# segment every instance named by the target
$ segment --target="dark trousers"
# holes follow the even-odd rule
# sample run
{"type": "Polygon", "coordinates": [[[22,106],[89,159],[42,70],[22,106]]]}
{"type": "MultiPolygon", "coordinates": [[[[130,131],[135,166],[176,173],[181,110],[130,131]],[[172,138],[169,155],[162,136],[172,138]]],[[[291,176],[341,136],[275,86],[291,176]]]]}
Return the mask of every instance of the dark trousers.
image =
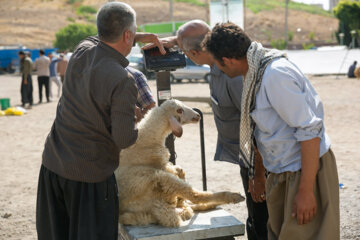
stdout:
{"type": "Polygon", "coordinates": [[[248,212],[248,217],[246,223],[246,227],[247,235],[249,240],[260,240],[267,239],[267,229],[268,213],[267,208],[266,201],[259,203],[254,202],[251,195],[248,191],[248,184],[249,180],[248,173],[248,169],[243,167],[242,166],[240,171],[246,196],[246,201],[248,212]]]}
{"type": "Polygon", "coordinates": [[[28,103],[31,105],[33,104],[33,91],[32,78],[30,74],[27,77],[27,84],[25,84],[24,80],[24,75],[22,75],[21,90],[21,101],[24,106],[27,102],[28,103]]]}
{"type": "Polygon", "coordinates": [[[42,102],[42,89],[44,85],[45,88],[45,92],[47,101],[49,101],[49,76],[38,76],[38,80],[39,96],[39,101],[42,102]]]}
{"type": "Polygon", "coordinates": [[[73,181],[63,178],[52,172],[43,166],[41,166],[38,185],[36,213],[36,226],[39,240],[117,240],[118,236],[118,219],[119,211],[117,186],[114,174],[105,181],[97,183],[89,183],[73,181]]]}

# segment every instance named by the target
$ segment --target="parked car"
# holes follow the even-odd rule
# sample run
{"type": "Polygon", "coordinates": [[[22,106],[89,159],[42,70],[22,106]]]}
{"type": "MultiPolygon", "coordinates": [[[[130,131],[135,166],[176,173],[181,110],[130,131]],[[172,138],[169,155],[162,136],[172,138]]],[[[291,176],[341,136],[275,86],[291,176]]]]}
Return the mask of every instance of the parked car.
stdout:
{"type": "Polygon", "coordinates": [[[171,72],[170,77],[171,82],[180,82],[184,79],[189,79],[189,81],[194,80],[200,80],[204,78],[205,82],[209,82],[211,77],[210,72],[210,67],[206,65],[197,65],[192,61],[188,58],[186,56],[186,67],[181,69],[177,69],[176,71],[171,72]]]}
{"type": "Polygon", "coordinates": [[[149,79],[154,77],[155,75],[155,74],[146,70],[144,61],[143,54],[139,53],[137,54],[130,54],[127,58],[129,61],[129,66],[136,69],[140,71],[149,79]]]}

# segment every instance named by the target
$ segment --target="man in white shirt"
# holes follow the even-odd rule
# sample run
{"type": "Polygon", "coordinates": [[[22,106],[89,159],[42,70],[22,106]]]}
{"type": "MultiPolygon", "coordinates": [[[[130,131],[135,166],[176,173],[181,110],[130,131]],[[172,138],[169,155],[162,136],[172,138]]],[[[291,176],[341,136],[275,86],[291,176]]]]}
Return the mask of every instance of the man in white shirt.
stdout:
{"type": "Polygon", "coordinates": [[[39,52],[40,57],[36,59],[34,66],[34,70],[38,71],[37,72],[38,77],[39,97],[39,103],[42,103],[42,90],[43,86],[45,86],[45,90],[47,101],[48,102],[50,101],[49,96],[49,78],[50,72],[49,70],[50,60],[45,54],[44,50],[40,49],[39,52]]]}
{"type": "Polygon", "coordinates": [[[339,189],[338,176],[335,157],[330,147],[331,141],[325,130],[323,105],[320,98],[308,79],[302,73],[297,66],[287,59],[285,54],[275,49],[264,49],[261,44],[251,40],[240,27],[232,23],[224,23],[216,25],[204,40],[203,45],[213,56],[218,67],[230,77],[243,76],[243,85],[241,107],[240,132],[240,152],[245,162],[249,167],[249,172],[255,172],[259,169],[254,163],[254,148],[258,149],[262,157],[265,168],[269,173],[266,183],[266,198],[269,216],[268,227],[268,239],[275,239],[309,240],[316,239],[340,239],[339,189]]]}

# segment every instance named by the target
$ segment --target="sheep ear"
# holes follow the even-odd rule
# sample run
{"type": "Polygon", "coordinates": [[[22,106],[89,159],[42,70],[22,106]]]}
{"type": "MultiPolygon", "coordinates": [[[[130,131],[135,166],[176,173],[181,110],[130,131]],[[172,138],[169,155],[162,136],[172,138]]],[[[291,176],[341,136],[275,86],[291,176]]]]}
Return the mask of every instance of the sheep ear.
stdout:
{"type": "Polygon", "coordinates": [[[174,116],[171,116],[169,120],[172,131],[173,134],[177,137],[181,137],[183,132],[182,126],[181,125],[174,116]]]}

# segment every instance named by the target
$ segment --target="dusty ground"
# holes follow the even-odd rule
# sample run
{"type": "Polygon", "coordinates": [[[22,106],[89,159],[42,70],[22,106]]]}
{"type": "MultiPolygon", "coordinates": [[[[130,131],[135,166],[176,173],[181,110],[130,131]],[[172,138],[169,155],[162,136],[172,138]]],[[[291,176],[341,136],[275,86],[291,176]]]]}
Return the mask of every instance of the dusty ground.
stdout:
{"type": "MultiPolygon", "coordinates": [[[[41,156],[45,140],[55,116],[56,102],[34,106],[26,115],[19,117],[0,117],[0,191],[0,239],[14,240],[19,239],[36,239],[35,220],[35,209],[37,185],[37,179],[41,162],[41,156]]],[[[336,155],[340,181],[348,188],[340,190],[341,206],[341,239],[360,239],[360,176],[360,150],[359,146],[360,124],[360,81],[347,79],[342,77],[337,81],[334,77],[314,77],[310,79],[324,102],[326,118],[325,122],[327,131],[332,140],[332,147],[336,155]]],[[[216,131],[211,110],[207,104],[187,103],[193,107],[198,107],[204,112],[206,157],[207,161],[208,189],[212,191],[227,190],[244,192],[242,186],[238,167],[232,164],[212,161],[212,157],[215,151],[216,131]]],[[[199,129],[197,125],[187,125],[184,129],[184,134],[182,138],[176,140],[175,144],[178,157],[176,162],[183,167],[187,174],[188,181],[197,188],[201,189],[202,185],[200,155],[199,129]]],[[[12,105],[20,105],[20,78],[16,76],[10,76],[2,75],[0,79],[0,98],[10,97],[12,105]]],[[[173,96],[208,96],[208,85],[204,83],[185,83],[172,85],[173,96]]],[[[244,223],[246,218],[246,207],[244,202],[236,205],[230,205],[223,207],[244,223]]],[[[34,101],[38,101],[37,81],[34,81],[34,101]]],[[[150,81],[151,88],[155,91],[155,81],[150,81]]],[[[244,236],[237,239],[245,239],[244,236]]]]}
{"type": "MultiPolygon", "coordinates": [[[[67,0],[0,0],[0,46],[5,45],[16,45],[21,44],[30,48],[41,47],[51,47],[56,33],[61,28],[71,23],[68,19],[74,19],[78,22],[83,23],[85,22],[75,15],[75,9],[79,4],[69,5],[67,0]]],[[[331,36],[338,26],[338,19],[310,14],[305,12],[289,10],[289,17],[288,30],[294,33],[292,44],[300,45],[305,41],[309,41],[308,33],[315,32],[314,41],[332,43],[337,41],[331,36]],[[301,27],[301,32],[295,31],[301,27]]],[[[257,14],[253,13],[249,10],[246,11],[246,24],[245,28],[247,32],[252,38],[265,44],[270,44],[271,40],[282,39],[284,26],[284,9],[276,9],[268,11],[263,11],[257,14]]],[[[137,11],[137,25],[148,23],[170,21],[169,6],[169,2],[162,0],[122,0],[130,5],[137,11]]],[[[200,19],[207,20],[206,8],[189,4],[174,1],[174,21],[185,21],[193,19],[200,19]]],[[[106,1],[102,0],[83,0],[82,4],[92,6],[98,8],[106,1]]]]}

